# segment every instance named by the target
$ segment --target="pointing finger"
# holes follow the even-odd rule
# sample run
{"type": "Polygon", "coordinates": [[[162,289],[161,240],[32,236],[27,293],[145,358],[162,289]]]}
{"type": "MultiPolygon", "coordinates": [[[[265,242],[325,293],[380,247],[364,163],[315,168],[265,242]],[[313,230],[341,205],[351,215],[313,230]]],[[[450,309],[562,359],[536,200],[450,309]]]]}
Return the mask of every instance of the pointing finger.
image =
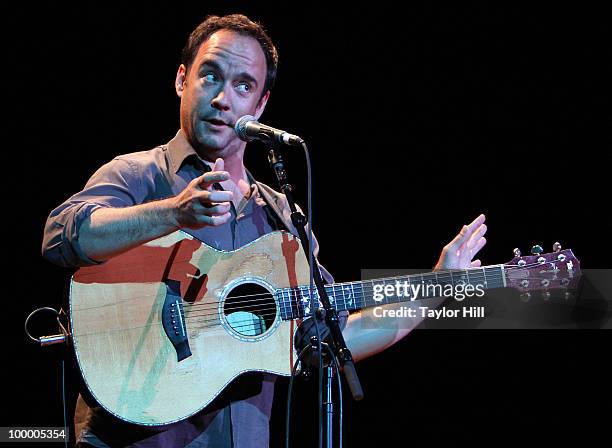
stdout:
{"type": "Polygon", "coordinates": [[[217,158],[212,169],[212,171],[224,171],[224,160],[221,158],[217,158]]]}

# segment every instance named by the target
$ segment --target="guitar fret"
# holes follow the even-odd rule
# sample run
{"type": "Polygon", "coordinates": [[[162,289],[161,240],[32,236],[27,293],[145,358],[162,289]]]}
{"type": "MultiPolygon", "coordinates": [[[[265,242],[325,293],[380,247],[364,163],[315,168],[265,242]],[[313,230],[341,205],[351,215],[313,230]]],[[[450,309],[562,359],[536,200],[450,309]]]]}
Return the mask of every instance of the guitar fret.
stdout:
{"type": "Polygon", "coordinates": [[[290,312],[290,316],[293,317],[294,317],[293,310],[293,303],[291,297],[290,291],[292,291],[288,288],[286,288],[288,305],[290,312]]]}
{"type": "Polygon", "coordinates": [[[506,272],[504,271],[504,267],[505,266],[501,265],[501,269],[502,281],[504,285],[504,289],[506,286],[506,272]]]}
{"type": "Polygon", "coordinates": [[[300,297],[300,289],[296,287],[297,288],[291,288],[291,292],[292,292],[294,296],[291,303],[295,303],[296,308],[298,312],[298,317],[303,317],[305,313],[302,304],[300,297]]]}
{"type": "Polygon", "coordinates": [[[281,319],[285,319],[287,318],[285,304],[284,296],[284,292],[281,288],[280,293],[280,299],[278,300],[280,303],[281,319]]]}
{"type": "Polygon", "coordinates": [[[381,300],[376,302],[376,303],[381,305],[385,303],[383,302],[387,302],[387,298],[385,292],[386,283],[386,279],[382,279],[382,298],[381,300]]]}
{"type": "Polygon", "coordinates": [[[338,309],[335,297],[333,293],[333,290],[329,290],[327,286],[325,286],[325,290],[329,299],[331,305],[333,309],[338,309]]]}
{"type": "Polygon", "coordinates": [[[336,309],[340,310],[340,307],[339,300],[336,294],[335,288],[334,284],[330,285],[331,290],[331,294],[332,294],[334,298],[334,302],[336,309]]]}
{"type": "Polygon", "coordinates": [[[366,303],[366,293],[364,290],[364,286],[363,282],[356,282],[356,286],[358,287],[358,293],[361,305],[361,308],[364,308],[366,303]]]}
{"type": "Polygon", "coordinates": [[[287,293],[288,308],[290,311],[290,317],[294,317],[295,315],[293,312],[294,309],[293,304],[291,297],[290,291],[292,291],[288,288],[285,288],[285,289],[287,293]]]}
{"type": "MultiPolygon", "coordinates": [[[[415,300],[419,300],[423,298],[424,298],[425,295],[423,293],[421,289],[420,288],[417,292],[417,297],[415,297],[415,300]],[[418,297],[419,292],[421,295],[421,297],[418,297]]],[[[423,288],[425,284],[425,280],[423,274],[419,274],[420,278],[420,282],[421,288],[423,288]]]]}
{"type": "Polygon", "coordinates": [[[351,310],[354,309],[354,298],[353,296],[346,286],[341,286],[342,293],[345,300],[348,304],[348,306],[351,310]],[[346,295],[348,291],[348,300],[346,296],[346,295]]]}
{"type": "Polygon", "coordinates": [[[309,290],[305,287],[302,287],[301,290],[301,300],[300,300],[304,309],[304,316],[306,317],[311,315],[312,309],[312,302],[311,298],[309,294],[309,290]]]}
{"type": "Polygon", "coordinates": [[[370,280],[371,288],[371,299],[370,297],[366,297],[365,302],[366,300],[366,306],[369,300],[370,301],[373,303],[375,303],[373,294],[374,292],[374,284],[375,286],[374,280],[370,280]]]}
{"type": "Polygon", "coordinates": [[[295,306],[297,315],[298,317],[302,317],[304,313],[303,312],[303,308],[301,307],[301,303],[298,296],[298,289],[296,288],[292,288],[289,290],[292,295],[291,302],[293,307],[294,306],[295,306]]]}

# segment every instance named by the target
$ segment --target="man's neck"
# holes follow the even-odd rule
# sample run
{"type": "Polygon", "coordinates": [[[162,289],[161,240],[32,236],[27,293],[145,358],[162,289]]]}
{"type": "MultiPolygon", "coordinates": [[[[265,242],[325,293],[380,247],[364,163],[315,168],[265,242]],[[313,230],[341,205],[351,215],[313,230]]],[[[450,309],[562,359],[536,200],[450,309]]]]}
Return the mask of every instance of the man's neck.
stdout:
{"type": "Polygon", "coordinates": [[[243,162],[244,149],[241,150],[234,153],[223,158],[225,171],[229,172],[232,181],[237,184],[244,179],[245,173],[244,160],[243,162]]]}

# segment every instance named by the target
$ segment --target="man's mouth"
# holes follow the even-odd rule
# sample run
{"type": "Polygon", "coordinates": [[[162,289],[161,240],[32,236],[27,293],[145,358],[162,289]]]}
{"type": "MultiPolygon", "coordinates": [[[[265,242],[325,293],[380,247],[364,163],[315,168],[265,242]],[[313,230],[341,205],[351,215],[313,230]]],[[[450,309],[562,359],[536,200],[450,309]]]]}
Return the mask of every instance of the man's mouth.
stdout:
{"type": "Polygon", "coordinates": [[[214,125],[221,126],[228,126],[228,124],[224,121],[220,119],[212,118],[208,118],[203,120],[214,125]]]}

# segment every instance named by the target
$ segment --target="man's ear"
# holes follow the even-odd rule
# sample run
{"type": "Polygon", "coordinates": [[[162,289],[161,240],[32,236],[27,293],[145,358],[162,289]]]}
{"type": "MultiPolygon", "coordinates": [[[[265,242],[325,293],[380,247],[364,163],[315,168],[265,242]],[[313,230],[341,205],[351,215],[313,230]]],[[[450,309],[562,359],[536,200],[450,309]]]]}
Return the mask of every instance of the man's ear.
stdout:
{"type": "Polygon", "coordinates": [[[254,116],[258,120],[263,113],[268,100],[270,95],[270,91],[268,90],[265,95],[262,96],[256,108],[254,116]]]}
{"type": "Polygon", "coordinates": [[[178,69],[175,82],[175,89],[178,97],[182,98],[182,94],[184,90],[186,79],[187,74],[187,70],[184,64],[181,64],[178,69]]]}

